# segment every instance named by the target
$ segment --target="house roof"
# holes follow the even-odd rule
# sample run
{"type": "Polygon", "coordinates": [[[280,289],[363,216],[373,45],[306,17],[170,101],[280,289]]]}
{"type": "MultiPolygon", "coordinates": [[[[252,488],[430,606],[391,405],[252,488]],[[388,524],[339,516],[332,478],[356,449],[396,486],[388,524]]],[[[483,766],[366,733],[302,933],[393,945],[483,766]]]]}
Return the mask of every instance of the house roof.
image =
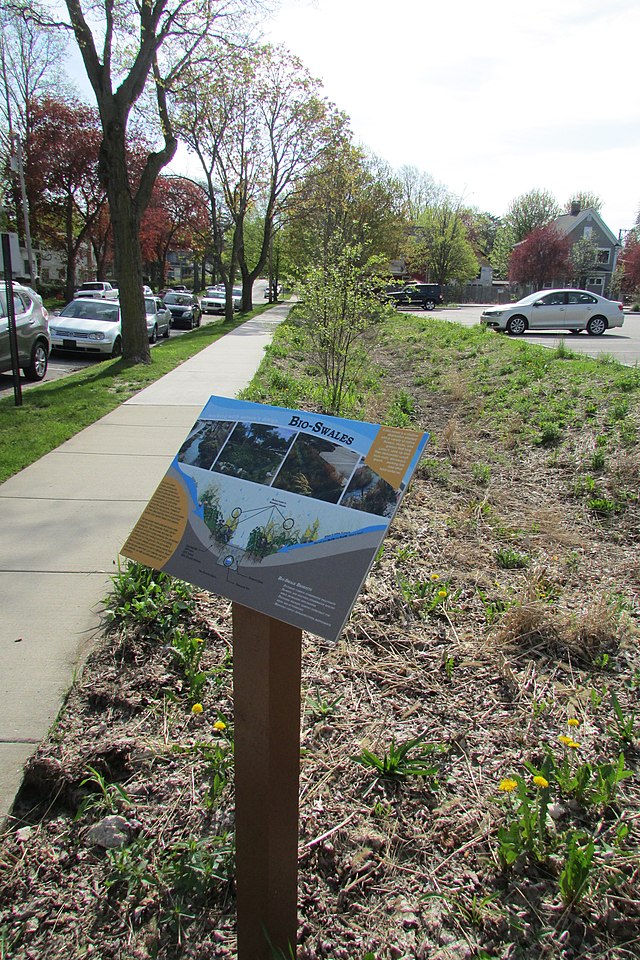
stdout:
{"type": "Polygon", "coordinates": [[[604,222],[597,211],[593,208],[589,207],[574,214],[568,213],[557,218],[553,221],[553,225],[558,232],[565,236],[571,233],[577,226],[590,219],[596,222],[611,244],[612,246],[619,245],[619,241],[604,222]]]}

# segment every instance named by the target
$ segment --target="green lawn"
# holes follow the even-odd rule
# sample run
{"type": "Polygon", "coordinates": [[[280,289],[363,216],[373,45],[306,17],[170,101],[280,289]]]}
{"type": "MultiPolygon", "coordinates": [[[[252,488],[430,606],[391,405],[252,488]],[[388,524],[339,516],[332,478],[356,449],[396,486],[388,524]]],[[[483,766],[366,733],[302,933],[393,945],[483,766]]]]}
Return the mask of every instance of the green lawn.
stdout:
{"type": "Polygon", "coordinates": [[[232,323],[207,324],[185,334],[162,342],[151,351],[151,364],[131,365],[121,359],[105,361],[55,381],[42,383],[23,392],[23,406],[15,407],[13,391],[0,400],[0,483],[9,478],[91,424],[213,342],[269,307],[267,303],[256,307],[232,323]]]}

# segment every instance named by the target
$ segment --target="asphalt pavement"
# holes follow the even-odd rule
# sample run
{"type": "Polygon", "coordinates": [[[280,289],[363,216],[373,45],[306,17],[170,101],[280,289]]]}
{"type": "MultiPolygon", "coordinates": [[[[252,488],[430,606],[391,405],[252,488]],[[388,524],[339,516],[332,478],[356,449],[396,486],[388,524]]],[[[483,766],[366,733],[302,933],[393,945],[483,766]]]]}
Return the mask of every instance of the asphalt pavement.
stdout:
{"type": "Polygon", "coordinates": [[[119,551],[203,407],[212,395],[233,397],[251,381],[277,325],[286,317],[291,304],[279,304],[224,336],[49,454],[0,485],[0,595],[2,615],[0,634],[0,824],[7,818],[22,779],[22,767],[52,725],[75,673],[92,647],[100,627],[101,602],[109,590],[119,551]]]}

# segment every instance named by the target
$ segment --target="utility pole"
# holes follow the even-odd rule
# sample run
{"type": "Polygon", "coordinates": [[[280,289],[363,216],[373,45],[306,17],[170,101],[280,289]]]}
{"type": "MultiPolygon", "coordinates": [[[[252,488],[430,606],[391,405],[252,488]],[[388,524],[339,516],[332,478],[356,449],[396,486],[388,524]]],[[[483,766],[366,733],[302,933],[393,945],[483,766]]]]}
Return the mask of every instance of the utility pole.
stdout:
{"type": "Polygon", "coordinates": [[[31,285],[35,287],[36,275],[31,238],[29,219],[29,214],[20,137],[13,129],[12,118],[11,101],[7,77],[5,51],[3,38],[0,33],[0,63],[2,70],[2,75],[5,91],[7,120],[9,133],[11,154],[9,167],[17,175],[20,187],[24,224],[25,244],[27,255],[29,277],[31,285]]]}

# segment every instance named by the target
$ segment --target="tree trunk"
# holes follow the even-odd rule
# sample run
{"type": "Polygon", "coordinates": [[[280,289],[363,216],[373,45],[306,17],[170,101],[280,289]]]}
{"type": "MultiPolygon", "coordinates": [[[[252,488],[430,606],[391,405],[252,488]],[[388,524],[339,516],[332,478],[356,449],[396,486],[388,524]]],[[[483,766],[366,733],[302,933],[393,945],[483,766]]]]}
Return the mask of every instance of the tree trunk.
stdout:
{"type": "Polygon", "coordinates": [[[130,187],[126,161],[124,126],[114,117],[104,130],[99,161],[99,174],[108,195],[114,242],[114,260],[115,276],[118,283],[122,332],[123,359],[133,363],[147,363],[151,360],[141,280],[142,276],[142,258],[139,237],[140,216],[130,192],[130,187]]]}

